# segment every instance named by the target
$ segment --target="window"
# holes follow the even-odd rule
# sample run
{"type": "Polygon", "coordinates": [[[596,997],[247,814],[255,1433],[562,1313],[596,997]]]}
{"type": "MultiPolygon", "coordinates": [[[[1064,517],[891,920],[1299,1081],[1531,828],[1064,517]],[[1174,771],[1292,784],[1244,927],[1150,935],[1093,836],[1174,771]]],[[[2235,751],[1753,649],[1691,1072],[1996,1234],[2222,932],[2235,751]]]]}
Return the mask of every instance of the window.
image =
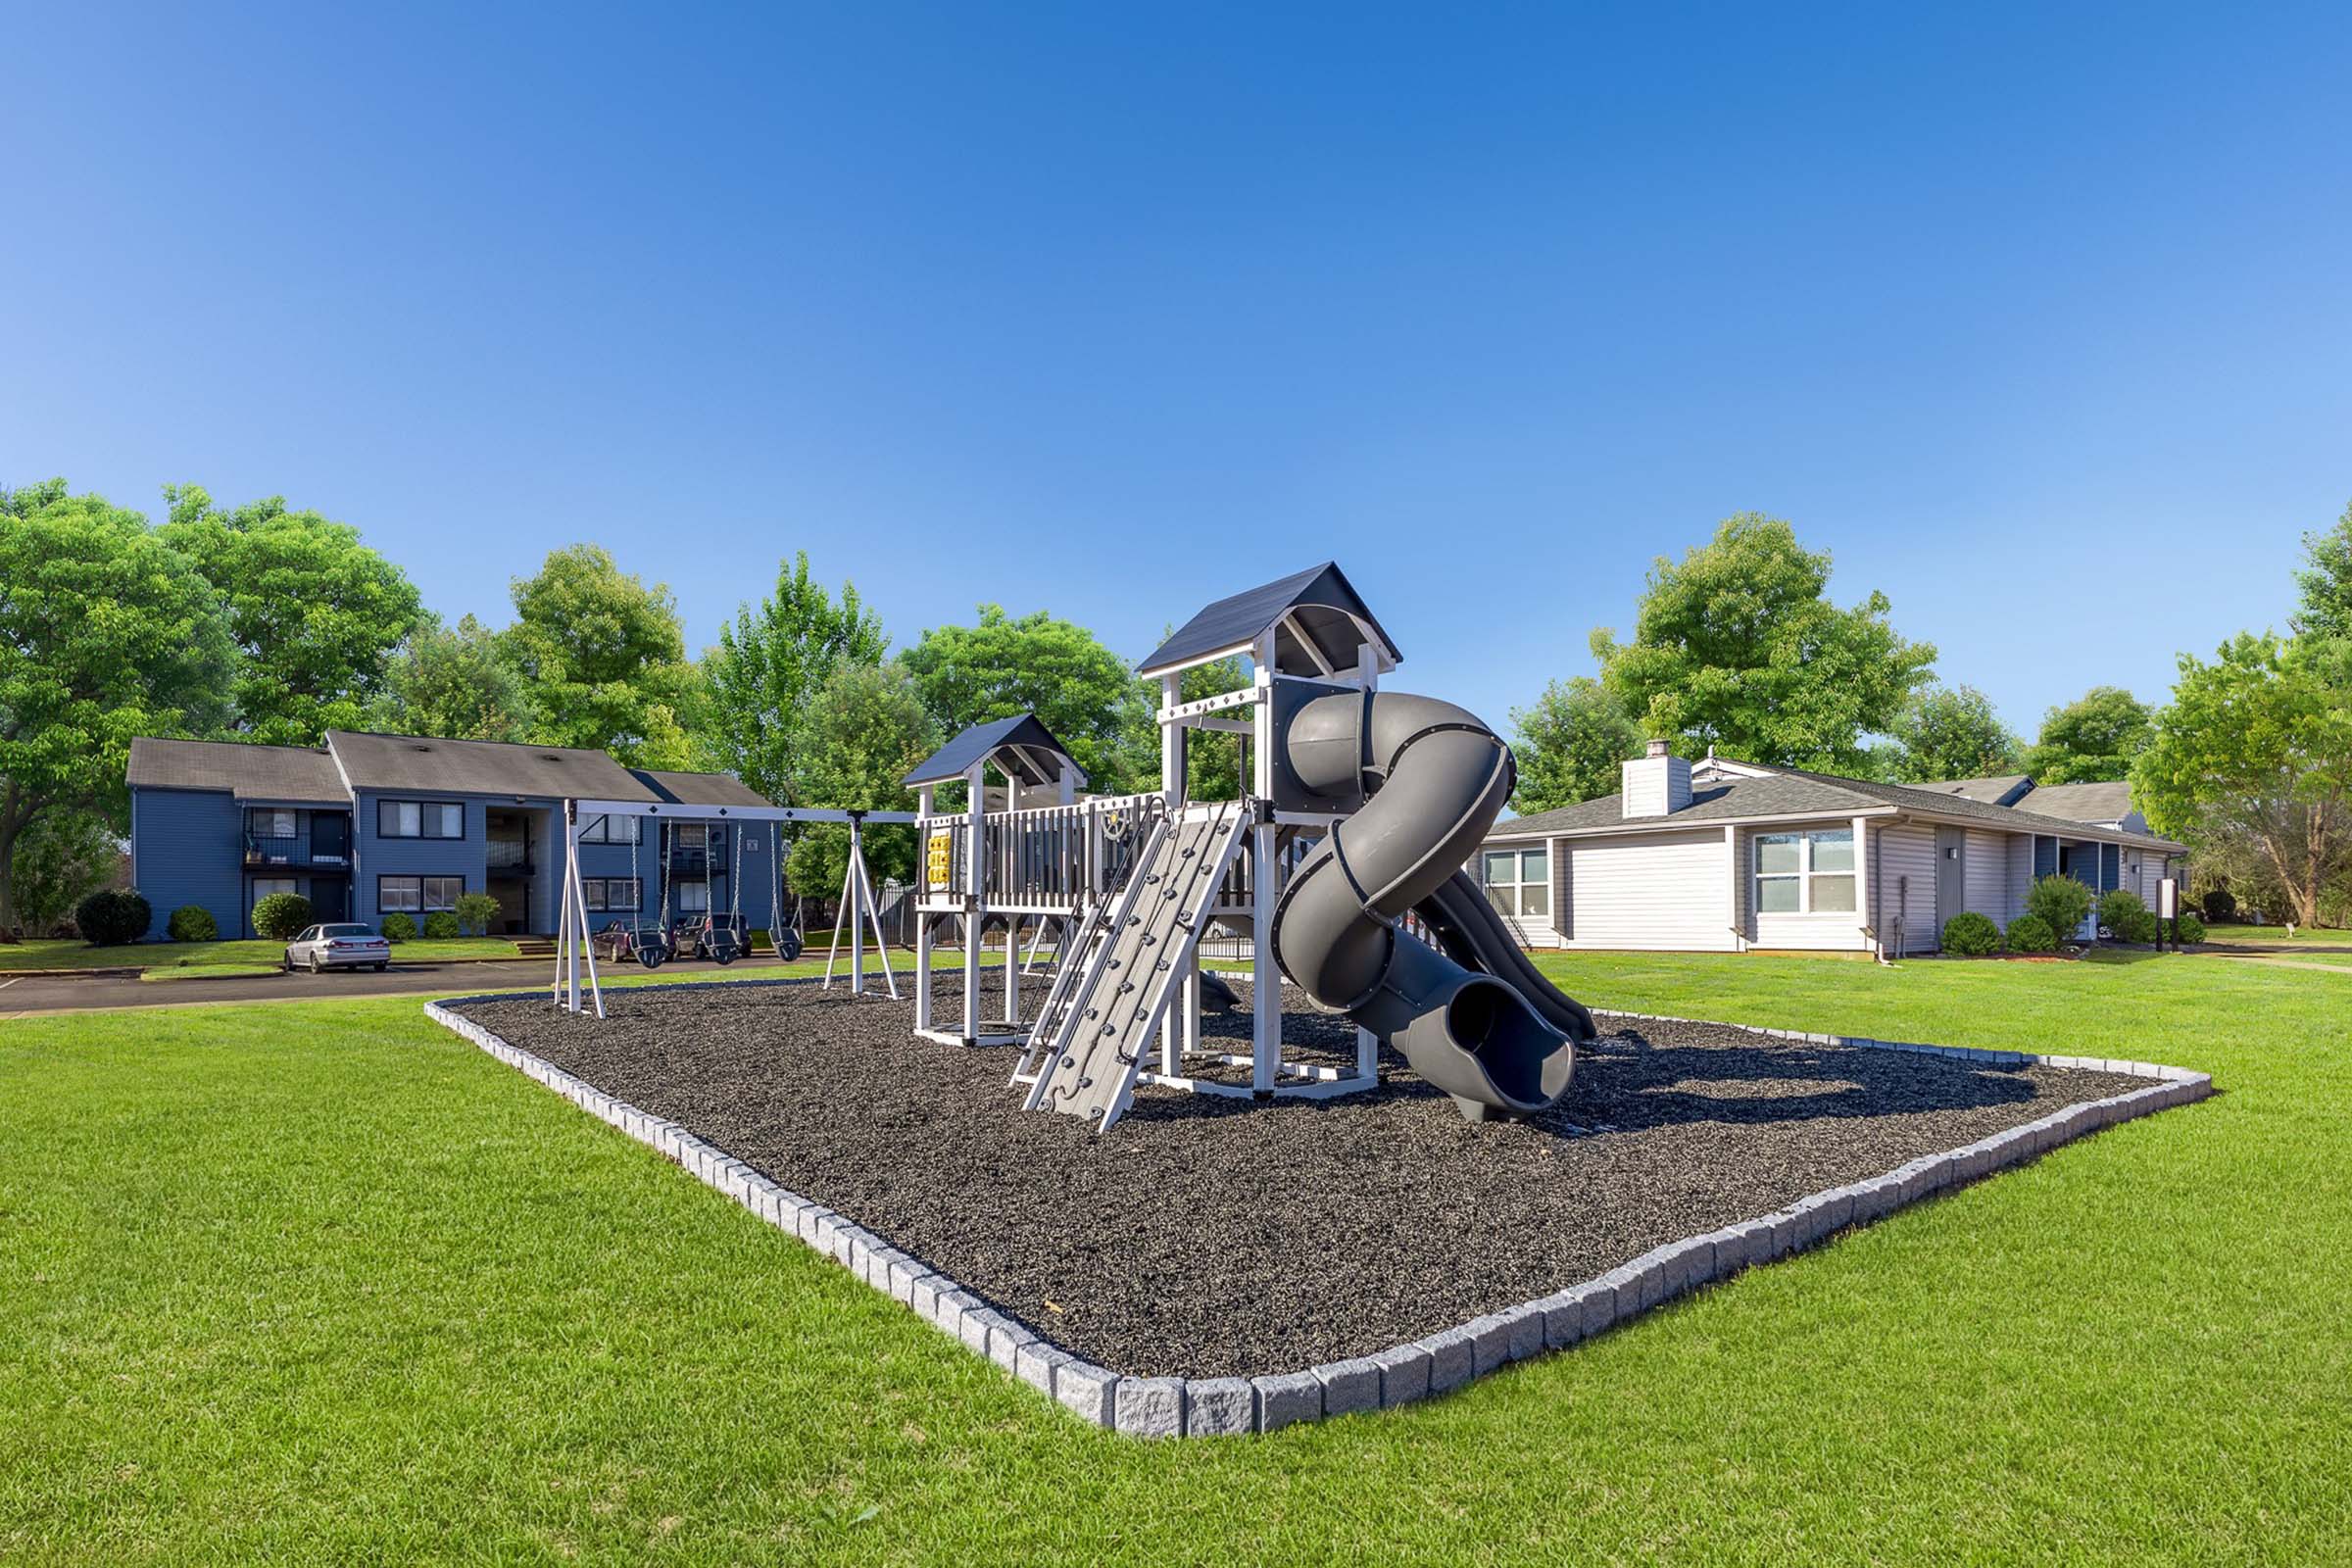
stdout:
{"type": "Polygon", "coordinates": [[[579,841],[583,843],[632,844],[639,841],[641,819],[633,816],[614,817],[600,815],[580,825],[579,841]]]}
{"type": "Polygon", "coordinates": [[[618,877],[614,878],[582,878],[582,893],[587,909],[592,912],[632,911],[642,908],[642,880],[633,878],[618,877]]]}
{"type": "Polygon", "coordinates": [[[1484,879],[1490,900],[1502,915],[1548,919],[1550,914],[1550,893],[1547,850],[1542,849],[1488,851],[1484,857],[1484,879]]]}
{"type": "Polygon", "coordinates": [[[381,912],[424,913],[454,910],[458,898],[465,892],[462,876],[379,876],[377,909],[381,912]]]}
{"type": "Polygon", "coordinates": [[[705,823],[679,823],[672,826],[672,841],[675,848],[683,850],[703,850],[710,846],[711,831],[705,823]]]}
{"type": "Polygon", "coordinates": [[[297,878],[256,878],[253,882],[252,896],[254,903],[258,904],[264,898],[278,894],[294,894],[299,892],[297,878]]]}
{"type": "Polygon", "coordinates": [[[1759,834],[1754,841],[1755,909],[1760,913],[1854,912],[1857,906],[1853,831],[1849,828],[1759,834]]]}
{"type": "Polygon", "coordinates": [[[677,907],[682,912],[707,912],[710,907],[709,883],[702,881],[681,881],[676,884],[677,907]]]}
{"type": "Polygon", "coordinates": [[[378,836],[384,838],[462,839],[465,833],[463,806],[457,803],[380,800],[378,804],[378,836]]]}
{"type": "Polygon", "coordinates": [[[253,808],[248,810],[247,823],[248,832],[255,837],[290,839],[297,834],[297,813],[291,808],[253,808]]]}

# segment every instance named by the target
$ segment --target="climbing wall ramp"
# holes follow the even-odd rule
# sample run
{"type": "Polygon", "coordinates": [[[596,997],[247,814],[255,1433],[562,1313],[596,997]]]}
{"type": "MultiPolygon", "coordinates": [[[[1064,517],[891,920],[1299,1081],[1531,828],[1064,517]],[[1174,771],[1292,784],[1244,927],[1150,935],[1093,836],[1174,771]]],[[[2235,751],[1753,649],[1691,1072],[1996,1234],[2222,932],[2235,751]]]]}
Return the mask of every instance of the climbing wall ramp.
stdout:
{"type": "Polygon", "coordinates": [[[1227,802],[1184,807],[1150,841],[1115,913],[1052,1020],[1051,1048],[1038,1071],[1026,1105],[1085,1116],[1106,1131],[1127,1109],[1154,1035],[1178,994],[1185,968],[1209,921],[1224,875],[1239,854],[1252,817],[1245,802],[1227,802]]]}

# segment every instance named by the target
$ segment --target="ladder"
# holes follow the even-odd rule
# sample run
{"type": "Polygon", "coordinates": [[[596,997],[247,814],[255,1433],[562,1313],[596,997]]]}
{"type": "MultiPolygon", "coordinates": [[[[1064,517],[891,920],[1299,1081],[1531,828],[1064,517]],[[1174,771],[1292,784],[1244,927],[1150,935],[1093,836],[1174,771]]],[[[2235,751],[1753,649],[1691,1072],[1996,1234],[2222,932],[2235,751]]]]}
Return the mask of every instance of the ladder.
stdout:
{"type": "Polygon", "coordinates": [[[1049,1108],[1090,1118],[1105,1131],[1128,1109],[1152,1038],[1177,997],[1216,902],[1224,876],[1238,856],[1254,817],[1249,801],[1230,801],[1182,807],[1157,823],[1139,855],[1127,885],[1067,966],[1035,1029],[1018,1077],[1030,1084],[1025,1109],[1049,1108]]]}

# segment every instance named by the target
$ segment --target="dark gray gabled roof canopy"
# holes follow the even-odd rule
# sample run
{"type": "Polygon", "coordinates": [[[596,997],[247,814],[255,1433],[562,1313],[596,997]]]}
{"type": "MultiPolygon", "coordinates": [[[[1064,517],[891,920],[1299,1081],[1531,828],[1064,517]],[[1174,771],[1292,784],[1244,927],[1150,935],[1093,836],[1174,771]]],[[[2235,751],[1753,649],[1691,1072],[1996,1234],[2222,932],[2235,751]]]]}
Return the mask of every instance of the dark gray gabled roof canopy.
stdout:
{"type": "Polygon", "coordinates": [[[1327,563],[1213,603],[1195,614],[1139,666],[1139,674],[1152,674],[1250,646],[1271,628],[1274,632],[1276,672],[1303,676],[1350,672],[1356,664],[1358,649],[1370,642],[1392,666],[1401,659],[1400,653],[1335,563],[1327,563]]]}
{"type": "Polygon", "coordinates": [[[971,726],[952,739],[936,753],[909,772],[901,782],[908,787],[957,780],[977,761],[986,760],[1026,786],[1056,782],[1066,767],[1078,785],[1086,783],[1085,775],[1064,748],[1032,712],[971,726]]]}

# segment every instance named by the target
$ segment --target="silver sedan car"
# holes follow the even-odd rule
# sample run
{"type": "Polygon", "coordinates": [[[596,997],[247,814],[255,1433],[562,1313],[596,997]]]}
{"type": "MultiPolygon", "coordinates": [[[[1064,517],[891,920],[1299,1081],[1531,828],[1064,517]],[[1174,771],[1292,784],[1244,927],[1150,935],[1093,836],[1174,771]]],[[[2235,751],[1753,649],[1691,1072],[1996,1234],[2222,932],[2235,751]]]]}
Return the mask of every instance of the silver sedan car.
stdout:
{"type": "Polygon", "coordinates": [[[316,974],[329,968],[368,966],[381,973],[389,962],[389,942],[368,925],[360,923],[326,923],[306,928],[284,950],[283,967],[289,972],[302,967],[316,974]]]}

